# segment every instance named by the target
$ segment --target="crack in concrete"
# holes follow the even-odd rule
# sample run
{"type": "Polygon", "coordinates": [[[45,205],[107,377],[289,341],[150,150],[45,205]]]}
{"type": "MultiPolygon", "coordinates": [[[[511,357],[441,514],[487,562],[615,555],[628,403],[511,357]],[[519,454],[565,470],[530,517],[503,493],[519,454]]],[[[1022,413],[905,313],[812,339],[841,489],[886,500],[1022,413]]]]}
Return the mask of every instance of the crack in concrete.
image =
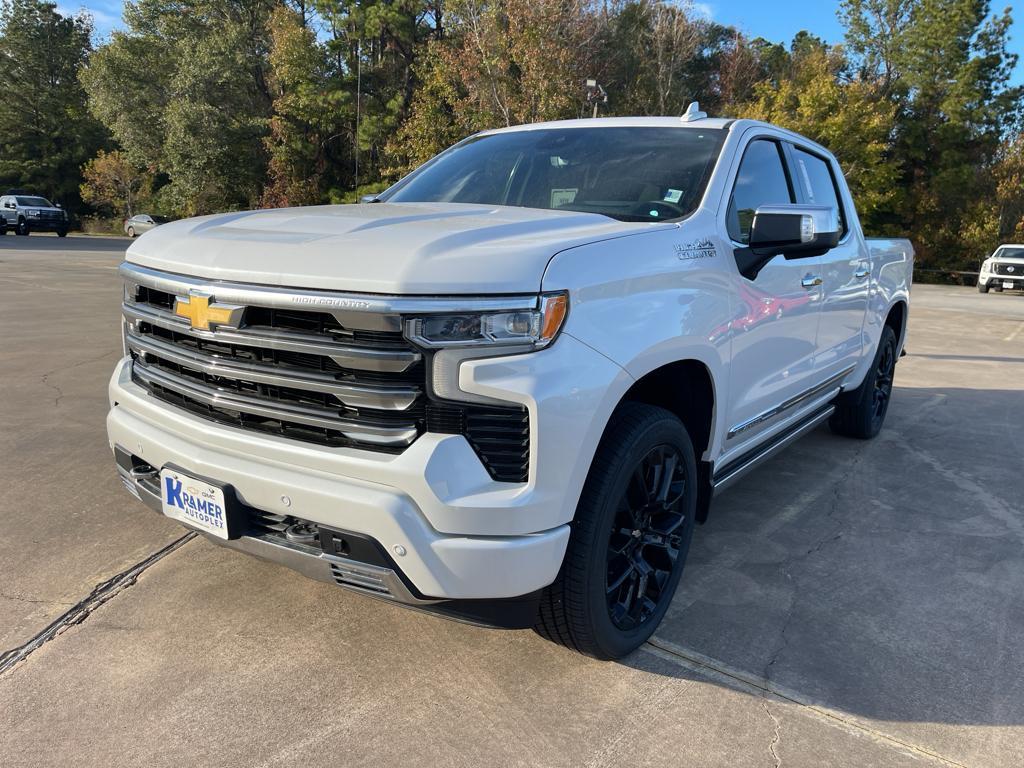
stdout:
{"type": "Polygon", "coordinates": [[[65,601],[47,600],[26,597],[21,595],[17,595],[0,591],[0,599],[7,599],[13,601],[31,604],[60,605],[69,606],[73,604],[65,601]]]}
{"type": "Polygon", "coordinates": [[[46,372],[40,375],[40,382],[45,386],[53,390],[57,393],[54,399],[54,406],[57,407],[64,396],[63,390],[57,385],[49,381],[49,377],[93,362],[97,362],[118,353],[116,351],[112,351],[88,358],[68,366],[64,366],[46,372]]]}
{"type": "Polygon", "coordinates": [[[81,623],[98,608],[134,584],[142,573],[151,566],[197,536],[196,532],[189,532],[146,558],[107,580],[95,586],[86,597],[76,603],[35,636],[21,645],[0,655],[0,676],[2,676],[45,644],[71,627],[81,623]]]}
{"type": "Polygon", "coordinates": [[[767,700],[795,705],[799,711],[822,720],[835,727],[867,735],[876,742],[891,748],[908,752],[918,757],[928,758],[954,768],[968,768],[964,764],[942,755],[926,747],[906,741],[876,728],[843,711],[833,709],[803,694],[772,681],[674,643],[653,636],[643,646],[644,650],[711,681],[767,700]]]}
{"type": "Polygon", "coordinates": [[[769,745],[768,749],[774,760],[775,764],[775,768],[780,768],[782,760],[776,750],[777,745],[781,742],[781,728],[779,720],[775,716],[768,707],[767,700],[763,698],[762,703],[763,709],[772,721],[774,725],[774,731],[772,740],[769,745]]]}

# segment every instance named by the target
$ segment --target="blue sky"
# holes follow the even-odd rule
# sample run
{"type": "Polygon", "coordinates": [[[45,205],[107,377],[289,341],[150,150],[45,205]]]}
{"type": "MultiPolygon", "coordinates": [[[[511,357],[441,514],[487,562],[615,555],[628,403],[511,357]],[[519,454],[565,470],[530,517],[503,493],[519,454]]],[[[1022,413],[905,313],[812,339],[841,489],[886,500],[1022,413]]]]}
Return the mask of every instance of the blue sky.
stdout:
{"type": "MultiPolygon", "coordinates": [[[[842,42],[843,32],[836,15],[837,0],[774,2],[770,0],[698,0],[693,4],[699,12],[721,23],[735,26],[752,37],[760,36],[772,41],[789,42],[798,31],[805,29],[832,43],[842,42]]],[[[98,35],[104,36],[121,25],[121,10],[124,3],[120,0],[87,0],[77,3],[72,0],[59,0],[58,5],[63,13],[85,9],[93,15],[98,35]]],[[[1022,55],[1014,76],[1016,83],[1024,83],[1024,20],[1016,17],[1024,15],[1023,10],[1015,14],[1010,50],[1022,55]]],[[[993,0],[992,9],[1000,10],[1009,4],[1008,0],[993,0]]]]}

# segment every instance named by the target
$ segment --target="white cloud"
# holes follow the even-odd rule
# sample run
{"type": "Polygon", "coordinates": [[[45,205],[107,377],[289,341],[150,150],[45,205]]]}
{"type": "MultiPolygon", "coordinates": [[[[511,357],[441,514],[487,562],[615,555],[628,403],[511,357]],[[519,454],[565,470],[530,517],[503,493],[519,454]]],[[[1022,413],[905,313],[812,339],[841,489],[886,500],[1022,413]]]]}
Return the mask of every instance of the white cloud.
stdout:
{"type": "Polygon", "coordinates": [[[695,14],[707,20],[711,20],[714,16],[714,10],[711,4],[706,2],[694,2],[692,7],[695,14]]]}

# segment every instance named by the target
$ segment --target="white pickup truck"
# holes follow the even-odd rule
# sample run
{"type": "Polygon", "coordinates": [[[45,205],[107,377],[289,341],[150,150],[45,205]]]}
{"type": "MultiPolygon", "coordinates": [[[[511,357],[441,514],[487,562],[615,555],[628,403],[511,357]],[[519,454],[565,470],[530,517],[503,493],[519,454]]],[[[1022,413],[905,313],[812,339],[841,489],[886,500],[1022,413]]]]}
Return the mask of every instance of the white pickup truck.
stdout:
{"type": "Polygon", "coordinates": [[[1024,244],[1005,244],[998,247],[994,253],[983,261],[977,285],[980,293],[988,293],[991,288],[999,292],[1006,290],[1024,290],[1024,244]]]}
{"type": "Polygon", "coordinates": [[[695,524],[706,519],[711,499],[761,461],[825,421],[838,434],[869,439],[883,426],[907,323],[913,249],[907,240],[866,241],[840,167],[826,149],[798,135],[760,122],[708,118],[693,108],[682,118],[606,118],[531,125],[478,133],[446,151],[364,204],[229,213],[166,224],[138,238],[122,267],[124,352],[109,385],[108,437],[125,487],[145,503],[219,543],[362,593],[490,626],[534,627],[543,635],[598,658],[619,658],[646,640],[661,620],[679,583],[695,524]]]}

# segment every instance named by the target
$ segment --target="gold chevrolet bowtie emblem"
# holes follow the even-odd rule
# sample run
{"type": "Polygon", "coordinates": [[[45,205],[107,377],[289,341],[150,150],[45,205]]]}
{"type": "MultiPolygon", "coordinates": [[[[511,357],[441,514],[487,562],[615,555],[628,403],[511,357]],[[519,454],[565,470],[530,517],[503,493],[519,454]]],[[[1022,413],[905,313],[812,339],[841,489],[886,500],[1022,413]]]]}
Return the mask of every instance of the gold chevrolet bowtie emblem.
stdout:
{"type": "Polygon", "coordinates": [[[211,296],[197,291],[190,291],[189,295],[184,297],[180,296],[176,297],[174,310],[176,315],[188,319],[193,329],[202,330],[210,330],[213,325],[222,325],[234,327],[238,326],[244,307],[217,303],[211,303],[211,296]]]}

